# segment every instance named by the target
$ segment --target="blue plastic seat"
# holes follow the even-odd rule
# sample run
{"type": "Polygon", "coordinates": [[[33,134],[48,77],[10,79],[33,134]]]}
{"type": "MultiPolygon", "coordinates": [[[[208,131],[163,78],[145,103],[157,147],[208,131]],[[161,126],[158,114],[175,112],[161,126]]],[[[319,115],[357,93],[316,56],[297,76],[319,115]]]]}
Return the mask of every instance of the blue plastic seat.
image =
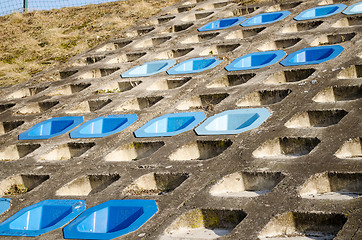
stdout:
{"type": "Polygon", "coordinates": [[[292,53],[288,55],[285,59],[280,62],[283,66],[308,65],[313,64],[318,64],[332,59],[338,56],[344,49],[342,46],[338,45],[333,45],[331,46],[325,46],[315,47],[305,48],[292,53]]]}
{"type": "Polygon", "coordinates": [[[206,70],[211,69],[218,65],[218,64],[222,62],[223,61],[219,59],[214,57],[207,58],[199,57],[201,58],[196,58],[190,59],[180,63],[173,67],[169,70],[166,72],[170,75],[182,74],[195,73],[201,72],[206,70]]]}
{"type": "Polygon", "coordinates": [[[269,111],[265,108],[253,108],[251,109],[243,109],[229,110],[215,115],[207,119],[199,126],[194,131],[199,135],[224,135],[237,134],[256,128],[262,124],[270,115],[269,111]]]}
{"type": "Polygon", "coordinates": [[[202,32],[203,31],[209,31],[225,29],[230,27],[235,26],[239,24],[247,18],[243,17],[232,17],[234,18],[219,19],[215,21],[208,23],[198,29],[198,31],[202,32]]]}
{"type": "Polygon", "coordinates": [[[22,209],[0,224],[0,235],[5,236],[21,236],[34,237],[52,231],[65,225],[72,220],[82,212],[84,211],[85,207],[84,200],[65,200],[45,200],[22,209]]]}
{"type": "Polygon", "coordinates": [[[66,117],[57,117],[46,120],[37,124],[20,134],[19,135],[19,140],[28,140],[43,139],[47,139],[55,137],[65,133],[69,131],[84,121],[82,116],[68,116],[66,117]]]}
{"type": "Polygon", "coordinates": [[[288,11],[280,11],[278,12],[273,12],[260,14],[252,17],[241,23],[241,26],[246,27],[261,25],[270,24],[281,20],[287,17],[291,13],[288,11]]]}
{"type": "Polygon", "coordinates": [[[283,58],[286,54],[283,50],[278,50],[276,51],[271,51],[261,52],[251,53],[238,58],[233,61],[228,65],[224,68],[228,71],[237,71],[244,70],[257,69],[265,67],[276,63],[283,58]]]}
{"type": "Polygon", "coordinates": [[[203,112],[185,112],[183,113],[179,113],[167,114],[157,118],[151,120],[134,132],[136,137],[156,137],[173,136],[192,129],[207,117],[205,115],[203,112]]]}
{"type": "Polygon", "coordinates": [[[173,59],[169,59],[171,60],[163,60],[148,62],[141,65],[135,67],[121,74],[122,78],[140,77],[144,77],[154,75],[161,72],[165,71],[175,64],[177,62],[173,59]]]}
{"type": "Polygon", "coordinates": [[[305,20],[315,19],[319,18],[323,18],[331,16],[340,12],[347,7],[346,6],[345,4],[332,4],[334,5],[329,5],[316,7],[309,9],[306,10],[297,15],[297,16],[293,18],[298,21],[305,20]]]}
{"type": "Polygon", "coordinates": [[[351,5],[342,12],[342,13],[347,15],[360,14],[362,13],[362,1],[357,3],[356,3],[352,5],[351,5]]]}
{"type": "Polygon", "coordinates": [[[11,200],[7,198],[0,198],[0,215],[6,211],[10,208],[10,202],[11,200]]]}
{"type": "Polygon", "coordinates": [[[110,200],[86,210],[82,214],[63,229],[65,239],[112,239],[127,234],[136,230],[139,228],[153,216],[158,210],[155,200],[110,200]]]}
{"type": "Polygon", "coordinates": [[[121,114],[119,115],[114,115],[102,116],[91,120],[86,122],[82,125],[70,133],[70,138],[99,138],[111,135],[112,134],[117,133],[122,131],[132,124],[138,120],[137,115],[135,114],[121,114]]]}

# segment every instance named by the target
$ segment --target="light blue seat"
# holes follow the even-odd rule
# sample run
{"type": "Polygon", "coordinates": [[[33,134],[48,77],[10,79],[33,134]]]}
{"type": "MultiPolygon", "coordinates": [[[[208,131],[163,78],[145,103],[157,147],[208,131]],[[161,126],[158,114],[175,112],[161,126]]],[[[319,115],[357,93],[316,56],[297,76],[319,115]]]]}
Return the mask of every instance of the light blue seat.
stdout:
{"type": "Polygon", "coordinates": [[[65,133],[69,131],[84,121],[82,116],[68,116],[66,117],[57,117],[46,120],[37,124],[20,134],[19,135],[19,140],[26,140],[47,139],[52,138],[60,135],[65,133]]]}
{"type": "Polygon", "coordinates": [[[110,200],[86,210],[82,214],[63,229],[64,237],[66,239],[112,239],[132,232],[138,229],[154,215],[158,210],[155,200],[110,200]]]}
{"type": "Polygon", "coordinates": [[[239,71],[244,70],[257,69],[265,67],[276,63],[282,59],[286,54],[283,50],[278,50],[276,51],[271,51],[261,52],[251,53],[238,58],[233,61],[228,65],[224,68],[228,71],[239,71]]]}
{"type": "Polygon", "coordinates": [[[168,59],[170,60],[163,60],[148,62],[141,65],[135,67],[121,74],[122,78],[140,77],[144,77],[154,75],[161,72],[165,71],[175,64],[177,62],[173,59],[168,59]]]}
{"type": "Polygon", "coordinates": [[[332,59],[338,56],[344,49],[342,46],[338,45],[332,45],[330,46],[325,46],[315,47],[305,48],[292,53],[288,55],[285,59],[280,62],[283,66],[308,65],[313,64],[318,64],[332,59]]]}
{"type": "Polygon", "coordinates": [[[0,224],[0,235],[5,236],[20,236],[35,237],[61,227],[65,225],[72,220],[82,212],[84,211],[85,207],[84,200],[66,200],[61,199],[57,200],[45,200],[22,209],[0,224]]]}
{"type": "Polygon", "coordinates": [[[273,12],[260,14],[252,17],[241,23],[241,26],[246,27],[261,25],[269,24],[274,23],[283,19],[287,17],[291,13],[288,11],[281,11],[277,12],[273,12]]]}
{"type": "Polygon", "coordinates": [[[7,198],[0,198],[0,215],[6,211],[10,208],[10,202],[11,200],[7,198]]]}
{"type": "Polygon", "coordinates": [[[199,126],[194,131],[199,135],[224,135],[237,134],[256,128],[262,124],[270,115],[269,111],[265,108],[252,108],[250,109],[243,109],[229,110],[215,115],[207,119],[199,126]]]}
{"type": "Polygon", "coordinates": [[[247,18],[244,17],[235,17],[231,18],[219,19],[212,22],[206,24],[198,29],[198,31],[202,32],[205,31],[209,31],[225,29],[230,27],[235,26],[239,24],[247,18]]]}
{"type": "Polygon", "coordinates": [[[151,120],[134,132],[136,137],[156,137],[173,136],[192,129],[196,126],[203,120],[206,118],[205,114],[202,112],[185,112],[179,113],[167,114],[157,118],[151,120]]]}
{"type": "Polygon", "coordinates": [[[357,3],[356,3],[352,5],[351,5],[342,12],[342,13],[347,15],[360,14],[362,13],[362,1],[357,3]]]}
{"type": "Polygon", "coordinates": [[[319,18],[323,18],[328,17],[341,12],[347,6],[344,4],[332,4],[334,5],[329,5],[316,7],[306,10],[297,15],[297,16],[293,18],[298,21],[305,20],[315,19],[319,18]]]}
{"type": "Polygon", "coordinates": [[[132,124],[138,120],[137,115],[135,114],[121,114],[119,115],[114,115],[102,116],[91,120],[86,122],[82,125],[70,133],[70,138],[99,138],[111,135],[112,134],[117,133],[122,131],[132,124]]]}
{"type": "Polygon", "coordinates": [[[199,57],[201,58],[196,58],[190,59],[180,63],[173,67],[169,70],[166,72],[170,75],[182,74],[195,73],[201,72],[206,70],[211,69],[218,65],[218,64],[222,62],[223,61],[219,59],[214,57],[207,58],[199,57]]]}

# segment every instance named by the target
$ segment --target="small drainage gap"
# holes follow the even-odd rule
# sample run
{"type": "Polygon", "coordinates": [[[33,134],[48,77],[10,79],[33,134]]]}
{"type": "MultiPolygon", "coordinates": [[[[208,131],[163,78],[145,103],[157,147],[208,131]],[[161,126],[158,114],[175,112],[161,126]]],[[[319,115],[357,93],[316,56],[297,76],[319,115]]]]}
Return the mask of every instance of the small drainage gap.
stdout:
{"type": "Polygon", "coordinates": [[[118,93],[123,92],[131,90],[136,87],[142,83],[142,81],[130,81],[126,82],[116,82],[112,84],[108,84],[108,85],[103,87],[103,88],[96,91],[96,94],[101,94],[118,93]]]}
{"type": "Polygon", "coordinates": [[[164,146],[164,142],[132,142],[134,143],[124,145],[114,150],[105,157],[105,161],[113,161],[117,162],[122,161],[134,161],[151,156],[154,153],[160,148],[164,146]]]}
{"type": "Polygon", "coordinates": [[[175,16],[163,16],[157,19],[159,25],[160,24],[166,23],[168,22],[175,18],[175,16]]]}
{"type": "Polygon", "coordinates": [[[312,75],[316,70],[314,69],[297,69],[293,70],[290,70],[277,72],[273,74],[264,80],[264,83],[268,84],[272,84],[291,83],[298,82],[306,79],[312,75]]]}
{"type": "Polygon", "coordinates": [[[331,26],[337,28],[342,28],[352,26],[357,26],[362,25],[362,16],[351,16],[339,20],[334,24],[331,26]]]}
{"type": "Polygon", "coordinates": [[[247,15],[252,13],[258,9],[260,8],[258,7],[241,7],[243,8],[238,8],[233,11],[232,14],[235,17],[247,15]]]}
{"type": "Polygon", "coordinates": [[[296,138],[292,137],[286,137],[282,138],[276,138],[265,142],[253,152],[253,156],[258,158],[269,157],[279,157],[283,156],[290,157],[297,157],[309,154],[321,141],[317,138],[304,138],[300,137],[296,138]]]}
{"type": "Polygon", "coordinates": [[[220,34],[221,33],[215,32],[217,33],[209,33],[194,35],[185,39],[180,42],[182,44],[189,44],[202,42],[210,40],[214,38],[220,34]]]}
{"type": "Polygon", "coordinates": [[[116,181],[121,177],[117,174],[113,174],[109,175],[85,175],[77,178],[57,190],[55,194],[58,196],[85,196],[99,192],[103,190],[113,183],[114,182],[116,181]]]}
{"type": "Polygon", "coordinates": [[[263,31],[267,27],[262,27],[258,28],[254,28],[242,30],[237,30],[230,33],[226,36],[225,37],[226,40],[235,39],[243,39],[255,36],[256,35],[263,31]]]}
{"type": "Polygon", "coordinates": [[[353,33],[347,33],[345,34],[338,34],[326,35],[319,37],[313,41],[310,45],[313,46],[325,45],[329,45],[341,43],[349,41],[357,34],[353,33]]]}
{"type": "Polygon", "coordinates": [[[133,41],[127,40],[123,41],[118,41],[110,43],[108,43],[95,50],[95,52],[103,52],[112,51],[123,48],[124,47],[131,43],[133,41]]]}
{"type": "Polygon", "coordinates": [[[45,181],[49,179],[50,175],[17,175],[6,178],[5,180],[4,180],[0,182],[0,195],[18,195],[23,194],[27,192],[29,192],[41,184],[45,181]]]}
{"type": "Polygon", "coordinates": [[[39,145],[41,144],[18,144],[14,145],[11,145],[1,149],[0,152],[0,161],[8,161],[17,160],[31,153],[41,146],[39,145]]]}
{"type": "Polygon", "coordinates": [[[11,121],[6,122],[0,122],[0,135],[5,134],[17,128],[23,124],[24,124],[24,121],[11,121]]]}
{"type": "Polygon", "coordinates": [[[318,102],[333,102],[346,101],[350,101],[358,99],[362,97],[362,85],[360,86],[336,86],[325,89],[318,93],[317,94],[313,99],[313,101],[318,102]]]}
{"type": "Polygon", "coordinates": [[[49,87],[34,87],[32,88],[27,88],[21,89],[12,93],[7,96],[7,99],[15,99],[28,97],[33,96],[43,91],[49,87]]]}
{"type": "Polygon", "coordinates": [[[210,190],[210,194],[214,196],[223,197],[255,197],[271,192],[276,185],[284,178],[283,174],[279,172],[276,173],[272,172],[237,172],[226,176],[216,183],[210,190]]]}
{"type": "Polygon", "coordinates": [[[362,78],[362,65],[352,65],[348,67],[339,72],[338,77],[340,79],[347,79],[362,78]]]}
{"type": "MultiPolygon", "coordinates": [[[[156,47],[169,40],[173,37],[169,36],[166,36],[164,37],[153,37],[155,38],[145,40],[134,45],[134,48],[143,48],[156,47]]],[[[125,54],[127,58],[131,58],[132,60],[132,55],[128,54],[128,57],[127,56],[127,54],[125,54]]],[[[144,55],[137,55],[139,56],[137,59],[143,56],[146,54],[142,54],[144,55]]],[[[134,60],[132,61],[136,60],[136,59],[133,59],[134,60]]],[[[135,58],[137,56],[136,54],[135,58]]]]}
{"type": "Polygon", "coordinates": [[[166,90],[178,88],[182,86],[188,82],[190,79],[191,81],[191,77],[182,77],[184,78],[176,79],[165,79],[159,80],[150,86],[147,90],[153,91],[166,90]]]}
{"type": "Polygon", "coordinates": [[[49,96],[66,95],[70,95],[75,93],[80,92],[85,89],[92,85],[90,84],[72,84],[64,86],[63,86],[56,89],[45,95],[49,96]]]}
{"type": "Polygon", "coordinates": [[[63,70],[65,71],[60,71],[59,73],[60,79],[65,79],[72,76],[73,75],[79,72],[77,71],[79,70],[63,70]]]}
{"type": "MultiPolygon", "coordinates": [[[[119,55],[115,57],[110,57],[109,61],[108,59],[107,62],[109,64],[115,64],[122,63],[131,62],[135,61],[144,56],[148,53],[145,52],[137,52],[133,53],[128,53],[119,55]]],[[[118,70],[117,68],[116,72],[118,70]]]]}
{"type": "Polygon", "coordinates": [[[115,108],[114,111],[125,111],[140,110],[151,107],[152,106],[164,98],[160,96],[155,96],[157,97],[150,97],[138,98],[132,99],[126,102],[120,106],[115,108]]]}
{"type": "Polygon", "coordinates": [[[199,141],[189,143],[181,147],[171,154],[169,157],[170,160],[182,161],[187,160],[207,160],[218,156],[221,154],[228,148],[232,145],[232,141],[230,140],[205,141],[197,140],[199,141]]]}
{"type": "Polygon", "coordinates": [[[251,79],[257,75],[254,73],[248,73],[246,74],[229,74],[217,79],[211,83],[206,86],[209,88],[215,88],[230,87],[237,86],[243,84],[247,82],[251,79]]]}
{"type": "Polygon", "coordinates": [[[165,32],[168,33],[180,32],[185,30],[189,28],[195,24],[192,23],[186,23],[184,24],[174,25],[171,27],[167,29],[165,29],[165,32]]]}
{"type": "Polygon", "coordinates": [[[339,123],[339,121],[349,112],[347,112],[343,110],[314,110],[316,111],[311,111],[301,112],[296,114],[287,122],[286,122],[285,126],[289,128],[299,128],[322,127],[328,127],[339,123]]]}
{"type": "Polygon", "coordinates": [[[82,102],[74,107],[68,110],[66,110],[66,113],[78,113],[93,112],[98,110],[102,108],[112,102],[112,100],[108,99],[104,99],[106,100],[94,100],[86,101],[82,102]]]}
{"type": "Polygon", "coordinates": [[[17,104],[10,103],[12,104],[4,104],[0,105],[0,113],[1,113],[15,106],[17,104]]]}
{"type": "Polygon", "coordinates": [[[137,179],[123,191],[126,193],[132,195],[163,195],[174,190],[178,187],[188,178],[188,174],[184,173],[151,173],[144,175],[137,179]]]}
{"type": "Polygon", "coordinates": [[[63,144],[52,149],[48,152],[47,153],[40,156],[40,160],[43,161],[57,161],[68,160],[74,157],[78,157],[80,156],[94,146],[95,146],[95,143],[91,142],[92,143],[73,143],[75,142],[71,143],[63,144]]]}
{"type": "Polygon", "coordinates": [[[274,104],[280,102],[289,95],[292,91],[290,89],[286,89],[284,90],[266,90],[254,92],[243,97],[235,104],[238,106],[254,106],[269,105],[274,104]]]}
{"type": "Polygon", "coordinates": [[[267,12],[272,12],[288,10],[294,8],[298,6],[302,3],[300,0],[299,2],[283,3],[269,7],[266,11],[267,12]]]}
{"type": "Polygon", "coordinates": [[[199,20],[207,17],[214,13],[215,12],[203,12],[205,13],[201,13],[191,14],[181,19],[181,21],[186,22],[190,22],[199,20]]]}
{"type": "Polygon", "coordinates": [[[296,23],[282,29],[282,33],[292,33],[306,31],[310,30],[315,29],[320,26],[323,22],[324,21],[307,21],[309,22],[296,23]]]}
{"type": "Polygon", "coordinates": [[[105,77],[110,75],[119,70],[121,68],[109,68],[107,69],[97,69],[87,72],[83,74],[79,77],[80,79],[97,78],[105,77]]]}
{"type": "Polygon", "coordinates": [[[226,93],[222,93],[224,94],[215,94],[201,95],[193,97],[179,104],[176,108],[180,110],[197,109],[202,109],[208,111],[213,111],[216,105],[218,104],[227,97],[230,95],[226,93]]]}
{"type": "Polygon", "coordinates": [[[26,105],[28,106],[25,106],[19,109],[16,113],[16,114],[23,115],[30,114],[34,114],[44,112],[48,110],[53,107],[59,103],[60,102],[56,101],[54,102],[47,102],[31,103],[26,105]]]}
{"type": "Polygon", "coordinates": [[[336,157],[341,158],[354,159],[358,159],[362,158],[362,138],[360,137],[356,137],[358,138],[351,139],[345,142],[339,150],[335,153],[336,157]]]}
{"type": "Polygon", "coordinates": [[[166,51],[159,54],[155,56],[155,59],[161,60],[162,59],[171,59],[181,57],[191,52],[195,48],[186,48],[182,49],[178,49],[166,51]]]}
{"type": "Polygon", "coordinates": [[[223,45],[220,45],[209,47],[199,53],[200,56],[217,55],[221,54],[225,54],[229,53],[233,51],[241,45],[239,44],[227,44],[223,45]]]}
{"type": "Polygon", "coordinates": [[[301,39],[299,38],[293,38],[291,39],[283,39],[270,42],[264,44],[258,48],[261,51],[266,51],[275,50],[284,49],[292,47],[301,41],[301,39]]]}

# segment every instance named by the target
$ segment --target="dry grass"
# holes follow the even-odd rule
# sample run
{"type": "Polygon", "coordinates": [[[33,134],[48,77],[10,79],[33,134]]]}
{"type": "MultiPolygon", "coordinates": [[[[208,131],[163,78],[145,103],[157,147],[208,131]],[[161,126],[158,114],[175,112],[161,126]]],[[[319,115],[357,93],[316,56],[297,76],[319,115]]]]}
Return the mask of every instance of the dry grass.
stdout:
{"type": "Polygon", "coordinates": [[[162,8],[180,1],[181,0],[127,0],[117,2],[48,11],[36,11],[23,14],[15,13],[0,18],[0,66],[0,87],[9,86],[29,80],[36,74],[46,69],[49,69],[65,62],[70,58],[88,49],[117,35],[119,31],[135,23],[141,19],[147,18],[156,13],[162,8]]]}

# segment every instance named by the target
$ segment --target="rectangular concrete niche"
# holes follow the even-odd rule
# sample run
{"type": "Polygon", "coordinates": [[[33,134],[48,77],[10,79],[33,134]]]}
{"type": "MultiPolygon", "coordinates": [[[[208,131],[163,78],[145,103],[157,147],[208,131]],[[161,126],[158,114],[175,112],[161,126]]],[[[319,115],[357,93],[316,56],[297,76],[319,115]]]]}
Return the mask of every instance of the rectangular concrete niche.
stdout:
{"type": "Polygon", "coordinates": [[[224,45],[219,45],[207,47],[200,51],[199,55],[201,56],[216,55],[230,53],[240,46],[240,44],[222,44],[224,45]]]}
{"type": "Polygon", "coordinates": [[[16,114],[23,115],[40,113],[44,112],[50,109],[59,103],[59,101],[52,101],[50,102],[44,102],[30,103],[23,107],[19,109],[16,113],[16,114]]]}
{"type": "Polygon", "coordinates": [[[114,82],[106,85],[96,91],[96,94],[107,94],[118,93],[127,91],[131,90],[136,87],[142,83],[142,81],[127,81],[123,82],[114,82]]]}
{"type": "Polygon", "coordinates": [[[170,12],[172,13],[181,13],[189,11],[197,5],[195,4],[190,4],[188,5],[182,6],[175,9],[170,12]]]}
{"type": "Polygon", "coordinates": [[[344,69],[339,72],[338,77],[340,79],[349,79],[362,78],[362,65],[352,65],[344,69]]]}
{"type": "Polygon", "coordinates": [[[148,86],[147,90],[154,91],[159,91],[173,89],[178,88],[182,86],[192,79],[192,77],[181,77],[183,78],[166,79],[162,79],[157,81],[149,87],[148,86]]]}
{"type": "Polygon", "coordinates": [[[105,106],[112,102],[112,100],[110,99],[97,99],[99,100],[94,100],[86,101],[82,102],[66,111],[65,112],[69,114],[79,113],[83,113],[92,112],[99,110],[105,106]]]}
{"type": "Polygon", "coordinates": [[[135,37],[144,35],[154,30],[156,28],[152,26],[147,26],[145,27],[140,27],[139,29],[132,31],[127,32],[126,35],[128,37],[135,37]]]}
{"type": "Polygon", "coordinates": [[[24,124],[24,121],[3,121],[5,122],[0,122],[0,135],[5,134],[17,128],[23,124],[24,124]]]}
{"type": "Polygon", "coordinates": [[[291,137],[286,137],[282,138],[276,138],[265,142],[253,152],[253,156],[258,158],[269,157],[273,158],[274,157],[283,157],[281,156],[290,157],[297,157],[309,154],[321,141],[317,138],[307,138],[297,137],[299,138],[291,137]]]}
{"type": "Polygon", "coordinates": [[[31,88],[23,88],[14,92],[10,93],[7,97],[7,99],[16,99],[28,97],[33,96],[43,91],[49,87],[33,87],[31,88]]]}
{"type": "Polygon", "coordinates": [[[207,111],[213,111],[215,106],[218,104],[227,97],[230,95],[226,93],[221,93],[223,94],[212,94],[200,95],[192,97],[187,100],[180,103],[176,108],[180,110],[197,109],[203,109],[207,111]]]}
{"type": "Polygon", "coordinates": [[[151,97],[135,98],[125,102],[126,103],[122,104],[114,109],[114,111],[127,111],[140,110],[151,107],[164,98],[161,96],[153,96],[155,97],[151,97]]]}
{"type": "Polygon", "coordinates": [[[310,45],[312,46],[327,45],[342,43],[348,41],[349,41],[357,34],[353,33],[348,33],[344,34],[338,34],[324,35],[315,39],[310,45]]]}
{"type": "Polygon", "coordinates": [[[247,15],[252,13],[258,9],[260,8],[258,7],[240,7],[242,8],[238,8],[234,10],[233,9],[232,16],[238,17],[236,16],[242,16],[247,15]]]}
{"type": "Polygon", "coordinates": [[[89,83],[81,83],[79,84],[71,84],[63,86],[60,87],[53,90],[46,94],[48,96],[66,95],[70,95],[75,93],[80,92],[85,89],[92,85],[89,83]]]}
{"type": "Polygon", "coordinates": [[[281,101],[289,95],[292,91],[289,89],[286,89],[282,90],[266,90],[258,91],[248,94],[237,101],[236,105],[239,106],[254,106],[269,105],[281,102],[281,101]]]}
{"type": "Polygon", "coordinates": [[[169,158],[171,160],[181,161],[190,160],[206,160],[217,157],[221,154],[228,148],[232,145],[232,141],[230,140],[203,141],[199,140],[197,141],[188,143],[179,148],[170,155],[169,158]]]}
{"type": "Polygon", "coordinates": [[[219,32],[216,32],[212,33],[207,33],[195,35],[193,35],[190,37],[188,37],[181,41],[180,43],[185,44],[189,44],[198,43],[206,41],[208,41],[214,38],[220,34],[219,32]]]}
{"type": "Polygon", "coordinates": [[[190,22],[199,20],[207,17],[214,13],[215,12],[211,12],[207,11],[209,12],[203,12],[194,14],[190,14],[186,16],[181,19],[180,20],[184,22],[190,22]]]}
{"type": "Polygon", "coordinates": [[[155,59],[161,60],[164,59],[171,59],[181,57],[191,52],[195,48],[185,48],[181,49],[177,49],[165,51],[160,53],[155,56],[155,59]]]}
{"type": "Polygon", "coordinates": [[[105,59],[106,56],[105,55],[101,55],[99,56],[90,56],[76,60],[73,64],[72,62],[72,66],[85,66],[93,64],[98,62],[104,59],[105,59]]]}
{"type": "Polygon", "coordinates": [[[133,45],[133,47],[138,49],[139,48],[143,48],[156,47],[169,40],[173,37],[170,36],[163,36],[159,37],[153,37],[153,38],[140,41],[137,43],[133,45]]]}
{"type": "Polygon", "coordinates": [[[96,69],[85,73],[78,77],[81,79],[84,79],[99,78],[108,76],[119,70],[120,68],[116,67],[118,68],[110,68],[96,69]]]}
{"type": "Polygon", "coordinates": [[[346,101],[350,101],[358,99],[362,97],[362,85],[356,86],[351,85],[353,86],[335,86],[327,88],[316,94],[312,99],[316,102],[335,102],[346,101]]]}
{"type": "Polygon", "coordinates": [[[192,23],[186,23],[182,24],[174,25],[164,30],[166,31],[163,32],[167,33],[171,33],[180,32],[185,30],[189,28],[195,24],[192,23]]]}
{"type": "Polygon", "coordinates": [[[362,195],[362,173],[344,173],[328,172],[324,172],[326,173],[317,174],[311,177],[302,187],[299,192],[299,193],[302,198],[317,199],[344,200],[348,200],[351,199],[356,198],[362,195]]]}
{"type": "Polygon", "coordinates": [[[294,46],[301,41],[301,38],[292,38],[288,39],[282,39],[268,42],[258,47],[258,50],[263,51],[277,50],[282,49],[286,49],[294,46]]]}
{"type": "Polygon", "coordinates": [[[213,9],[221,8],[226,6],[231,2],[225,1],[223,2],[219,2],[207,5],[206,5],[202,7],[204,10],[213,9]]]}
{"type": "Polygon", "coordinates": [[[42,161],[57,161],[68,160],[74,157],[78,157],[80,156],[94,146],[96,144],[92,142],[88,143],[81,143],[71,142],[73,143],[68,143],[60,145],[52,149],[46,153],[40,156],[39,160],[42,161]]]}
{"type": "Polygon", "coordinates": [[[223,197],[255,197],[271,192],[276,185],[284,178],[283,174],[279,172],[237,172],[231,174],[224,177],[213,186],[210,190],[210,194],[214,196],[223,197]]]}
{"type": "Polygon", "coordinates": [[[11,103],[9,104],[0,104],[0,113],[1,113],[11,108],[16,105],[15,103],[11,103]]]}
{"type": "Polygon", "coordinates": [[[347,112],[343,110],[313,110],[315,111],[310,111],[300,112],[296,114],[289,120],[285,124],[286,127],[291,128],[299,128],[322,127],[328,127],[339,123],[339,121],[349,112],[347,112]]]}
{"type": "Polygon", "coordinates": [[[99,192],[103,190],[113,183],[113,182],[117,181],[120,177],[118,174],[112,174],[108,175],[84,175],[73,180],[57,190],[55,194],[58,196],[85,196],[99,192]]]}
{"type": "Polygon", "coordinates": [[[214,209],[197,209],[186,212],[178,218],[165,230],[164,235],[160,238],[161,240],[172,239],[215,239],[226,235],[230,233],[247,215],[244,211],[240,210],[230,210],[222,209],[224,210],[214,209]]]}
{"type": "Polygon", "coordinates": [[[134,161],[142,159],[150,156],[163,146],[164,146],[164,142],[132,142],[131,144],[127,144],[119,147],[114,150],[105,157],[105,161],[111,161],[115,162],[124,161],[134,161]]]}
{"type": "Polygon", "coordinates": [[[318,213],[304,212],[288,212],[277,216],[270,221],[263,229],[259,235],[260,240],[287,239],[296,239],[305,240],[309,239],[320,240],[325,240],[334,239],[345,223],[348,219],[342,214],[318,213]]]}
{"type": "Polygon", "coordinates": [[[282,71],[277,72],[271,75],[264,80],[265,85],[266,84],[276,84],[293,83],[305,80],[311,76],[313,75],[316,70],[312,68],[308,69],[297,69],[282,71]]]}
{"type": "Polygon", "coordinates": [[[77,73],[78,73],[78,70],[62,70],[64,71],[60,71],[59,74],[60,79],[65,79],[72,76],[77,73]]]}
{"type": "Polygon", "coordinates": [[[351,26],[355,26],[362,25],[362,16],[348,16],[350,17],[343,18],[339,20],[331,26],[337,28],[342,28],[351,26]]]}
{"type": "Polygon", "coordinates": [[[282,31],[282,33],[291,33],[307,31],[316,29],[318,27],[324,22],[322,21],[310,21],[306,22],[301,22],[295,23],[283,28],[282,31]]]}
{"type": "Polygon", "coordinates": [[[0,195],[16,195],[23,194],[27,192],[29,192],[41,184],[45,181],[49,179],[49,175],[16,175],[8,177],[0,182],[0,195]]]}
{"type": "Polygon", "coordinates": [[[165,15],[167,16],[163,16],[157,19],[157,23],[155,23],[155,25],[157,24],[161,24],[166,23],[170,21],[176,17],[174,16],[169,16],[165,15]]]}
{"type": "Polygon", "coordinates": [[[267,28],[263,27],[258,27],[256,28],[250,28],[242,30],[236,30],[232,32],[225,36],[226,41],[227,40],[240,39],[244,39],[249,38],[255,36],[267,28]]]}
{"type": "Polygon", "coordinates": [[[270,12],[281,11],[288,10],[294,8],[298,6],[303,2],[299,1],[297,2],[283,3],[275,5],[272,6],[267,9],[266,12],[270,12]]]}
{"type": "Polygon", "coordinates": [[[188,174],[184,173],[150,173],[145,175],[144,175],[137,179],[124,190],[125,194],[138,195],[161,195],[165,194],[174,190],[178,187],[188,178],[188,174]]]}
{"type": "Polygon", "coordinates": [[[42,145],[39,144],[15,144],[0,149],[0,161],[8,161],[17,160],[21,158],[26,156],[31,153],[37,149],[42,145]]]}
{"type": "Polygon", "coordinates": [[[113,51],[119,49],[120,49],[126,46],[132,42],[131,40],[121,40],[123,41],[118,41],[110,43],[105,44],[95,50],[95,52],[102,52],[113,51]]]}
{"type": "Polygon", "coordinates": [[[251,79],[257,75],[254,73],[247,73],[245,74],[228,74],[215,80],[206,86],[209,88],[215,88],[230,87],[237,86],[243,84],[247,82],[251,79]]]}
{"type": "Polygon", "coordinates": [[[361,137],[357,137],[349,140],[344,143],[341,147],[335,154],[338,158],[357,159],[362,159],[362,139],[361,137]]]}
{"type": "Polygon", "coordinates": [[[144,56],[148,53],[145,52],[136,52],[132,53],[127,53],[118,55],[111,57],[108,58],[106,62],[108,64],[115,64],[122,63],[131,62],[135,61],[144,56]]]}

